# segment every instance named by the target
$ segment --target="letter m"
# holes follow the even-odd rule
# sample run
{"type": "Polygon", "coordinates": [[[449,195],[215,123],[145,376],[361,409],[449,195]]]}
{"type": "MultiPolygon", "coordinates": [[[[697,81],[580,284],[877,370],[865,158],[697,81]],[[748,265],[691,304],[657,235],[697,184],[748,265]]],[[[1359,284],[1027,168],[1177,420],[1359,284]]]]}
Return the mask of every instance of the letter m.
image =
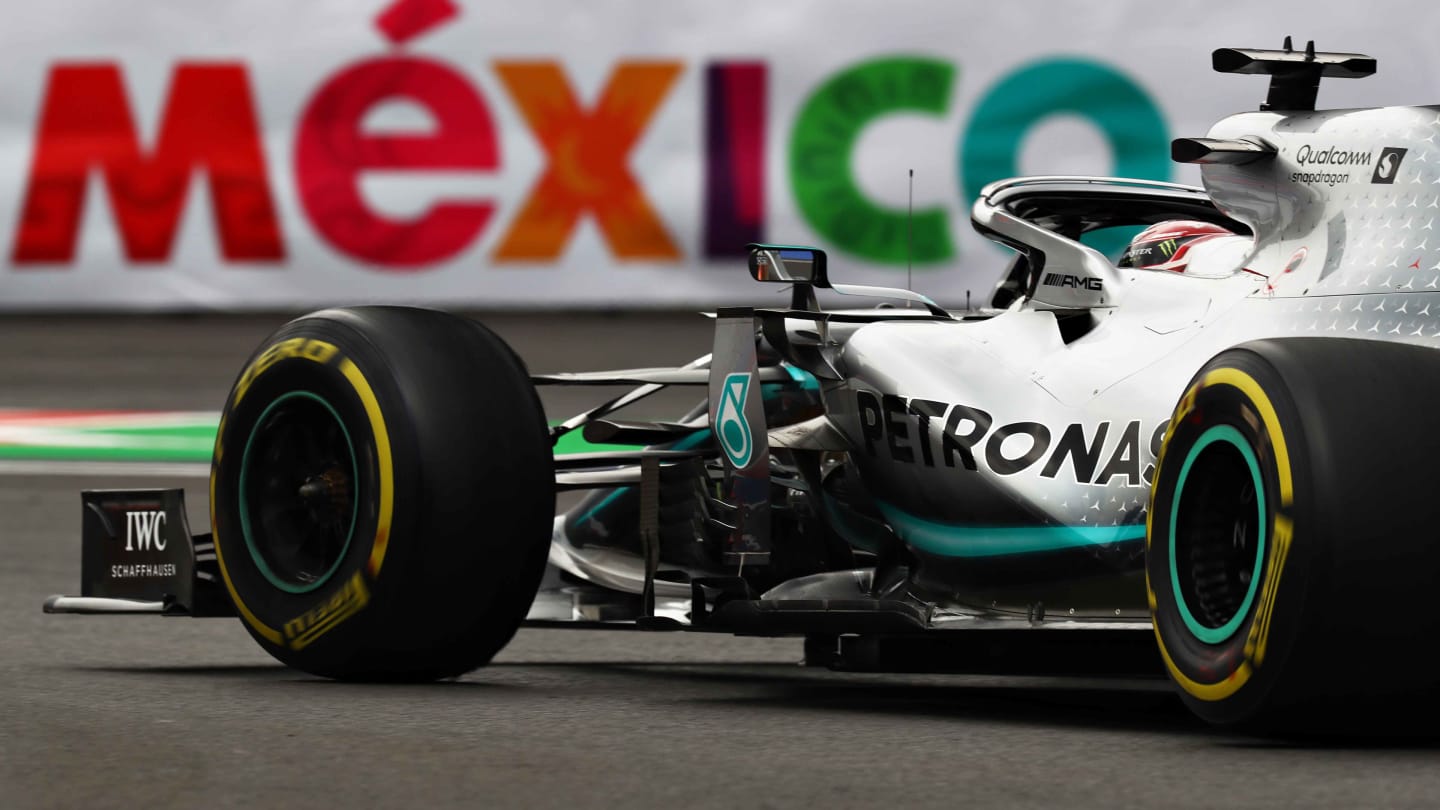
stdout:
{"type": "Polygon", "coordinates": [[[182,63],[176,67],[152,151],[142,151],[118,66],[108,63],[61,63],[52,68],[44,98],[23,207],[11,256],[18,265],[72,261],[90,172],[100,171],[127,258],[135,262],[161,262],[170,255],[193,173],[198,169],[207,172],[222,255],[226,261],[277,261],[285,257],[268,180],[253,101],[244,65],[229,63],[182,63]]]}

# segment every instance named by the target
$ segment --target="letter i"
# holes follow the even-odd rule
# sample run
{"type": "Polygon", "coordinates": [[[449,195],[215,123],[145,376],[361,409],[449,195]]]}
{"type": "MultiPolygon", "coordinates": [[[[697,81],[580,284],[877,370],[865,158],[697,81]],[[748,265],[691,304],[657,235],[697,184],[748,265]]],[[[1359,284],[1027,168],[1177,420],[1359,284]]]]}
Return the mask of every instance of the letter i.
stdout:
{"type": "Polygon", "coordinates": [[[765,216],[765,157],[767,94],[767,66],[760,62],[721,62],[708,64],[705,71],[705,138],[706,162],[704,212],[704,255],[709,258],[724,258],[745,255],[745,244],[763,240],[765,216]]]}

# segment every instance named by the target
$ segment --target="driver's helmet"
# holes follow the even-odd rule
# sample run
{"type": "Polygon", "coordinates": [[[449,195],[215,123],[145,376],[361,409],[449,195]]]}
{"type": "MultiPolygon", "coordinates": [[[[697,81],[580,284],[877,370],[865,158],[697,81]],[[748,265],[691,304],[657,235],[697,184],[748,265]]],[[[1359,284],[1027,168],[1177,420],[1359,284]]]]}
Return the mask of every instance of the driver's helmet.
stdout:
{"type": "Polygon", "coordinates": [[[1236,233],[1217,225],[1201,221],[1185,220],[1171,220],[1149,226],[1132,240],[1123,253],[1118,263],[1118,267],[1179,272],[1185,272],[1190,260],[1190,249],[1197,244],[1223,237],[1238,237],[1236,233]]]}

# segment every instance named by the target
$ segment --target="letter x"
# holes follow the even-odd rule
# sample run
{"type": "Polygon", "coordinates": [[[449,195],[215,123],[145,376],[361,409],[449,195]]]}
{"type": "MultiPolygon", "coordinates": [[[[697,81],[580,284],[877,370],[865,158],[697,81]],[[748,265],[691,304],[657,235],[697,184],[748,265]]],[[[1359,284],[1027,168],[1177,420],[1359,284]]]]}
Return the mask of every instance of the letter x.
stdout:
{"type": "Polygon", "coordinates": [[[616,257],[638,259],[678,259],[679,251],[626,165],[626,158],[682,68],[679,62],[626,62],[619,64],[592,110],[580,108],[559,64],[548,62],[497,62],[496,70],[548,156],[548,166],[494,253],[497,260],[544,260],[559,257],[582,213],[592,213],[616,257]]]}

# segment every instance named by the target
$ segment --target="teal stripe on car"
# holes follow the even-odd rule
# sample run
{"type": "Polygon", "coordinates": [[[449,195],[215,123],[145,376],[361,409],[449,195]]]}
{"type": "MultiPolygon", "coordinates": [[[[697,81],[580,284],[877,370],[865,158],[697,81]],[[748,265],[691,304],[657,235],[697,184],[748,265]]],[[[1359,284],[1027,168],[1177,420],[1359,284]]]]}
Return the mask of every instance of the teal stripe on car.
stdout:
{"type": "Polygon", "coordinates": [[[810,373],[794,366],[786,364],[782,366],[794,381],[799,384],[802,390],[808,391],[819,392],[820,388],[819,381],[810,373]]]}
{"type": "Polygon", "coordinates": [[[905,542],[917,549],[939,556],[966,558],[979,558],[1058,551],[1124,542],[1142,541],[1146,532],[1143,524],[1115,526],[1007,526],[1003,527],[947,524],[916,517],[888,503],[875,501],[887,521],[905,542]]]}

